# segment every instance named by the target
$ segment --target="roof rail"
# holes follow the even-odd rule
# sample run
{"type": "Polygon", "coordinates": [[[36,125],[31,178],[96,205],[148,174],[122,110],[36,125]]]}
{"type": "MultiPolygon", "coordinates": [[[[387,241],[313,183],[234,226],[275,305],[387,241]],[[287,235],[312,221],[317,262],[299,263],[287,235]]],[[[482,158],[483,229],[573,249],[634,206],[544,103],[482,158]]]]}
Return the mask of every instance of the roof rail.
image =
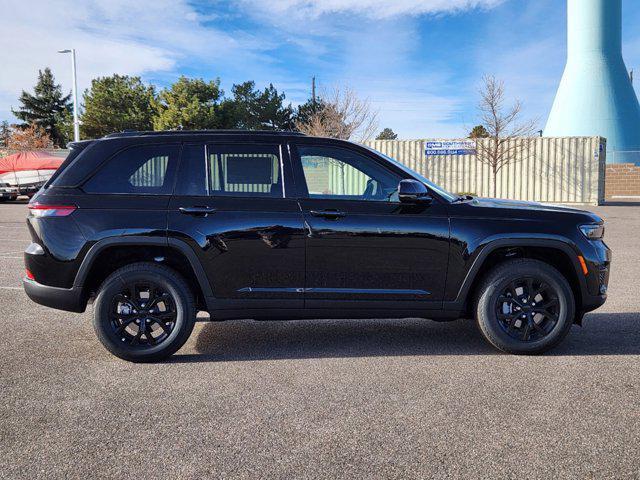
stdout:
{"type": "Polygon", "coordinates": [[[263,135],[286,136],[306,136],[303,133],[291,131],[250,130],[228,129],[220,129],[216,130],[175,130],[153,131],[140,131],[126,130],[121,132],[109,134],[102,138],[114,138],[134,136],[151,136],[174,135],[247,135],[263,135]]]}
{"type": "Polygon", "coordinates": [[[83,148],[92,143],[96,140],[93,139],[90,139],[86,140],[72,141],[67,143],[67,149],[83,148]]]}

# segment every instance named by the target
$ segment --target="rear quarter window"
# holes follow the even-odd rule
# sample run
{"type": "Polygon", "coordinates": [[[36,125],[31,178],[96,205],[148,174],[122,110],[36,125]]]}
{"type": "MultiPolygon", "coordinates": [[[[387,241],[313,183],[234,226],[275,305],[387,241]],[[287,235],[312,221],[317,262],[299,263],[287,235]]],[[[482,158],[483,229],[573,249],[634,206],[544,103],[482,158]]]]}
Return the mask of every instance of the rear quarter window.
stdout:
{"type": "Polygon", "coordinates": [[[98,170],[83,186],[83,190],[88,193],[140,194],[145,195],[168,195],[172,193],[175,177],[176,166],[180,155],[180,145],[143,145],[128,148],[116,154],[104,164],[98,170]]]}
{"type": "Polygon", "coordinates": [[[71,165],[76,163],[76,160],[87,147],[91,145],[92,141],[86,141],[73,144],[69,153],[64,161],[45,184],[45,188],[52,186],[62,186],[60,187],[69,186],[62,179],[68,172],[71,165]]]}

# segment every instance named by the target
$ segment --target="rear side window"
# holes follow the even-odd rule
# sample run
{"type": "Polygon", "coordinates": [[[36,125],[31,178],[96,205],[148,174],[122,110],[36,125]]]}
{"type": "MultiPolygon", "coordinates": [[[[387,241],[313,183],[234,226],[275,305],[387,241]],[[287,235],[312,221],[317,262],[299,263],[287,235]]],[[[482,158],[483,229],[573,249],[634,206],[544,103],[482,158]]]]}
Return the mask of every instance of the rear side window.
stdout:
{"type": "Polygon", "coordinates": [[[283,197],[282,179],[279,148],[277,145],[213,145],[208,147],[208,189],[211,196],[234,196],[283,197]]]}
{"type": "Polygon", "coordinates": [[[172,194],[176,166],[180,153],[180,145],[144,145],[129,148],[117,154],[100,167],[97,173],[86,182],[83,188],[87,193],[109,193],[159,195],[172,194]]]}
{"type": "Polygon", "coordinates": [[[64,186],[64,182],[60,182],[59,178],[63,173],[75,160],[85,149],[92,142],[79,142],[72,146],[71,147],[70,151],[65,160],[61,165],[54,173],[50,178],[45,185],[45,189],[51,186],[64,186]]]}

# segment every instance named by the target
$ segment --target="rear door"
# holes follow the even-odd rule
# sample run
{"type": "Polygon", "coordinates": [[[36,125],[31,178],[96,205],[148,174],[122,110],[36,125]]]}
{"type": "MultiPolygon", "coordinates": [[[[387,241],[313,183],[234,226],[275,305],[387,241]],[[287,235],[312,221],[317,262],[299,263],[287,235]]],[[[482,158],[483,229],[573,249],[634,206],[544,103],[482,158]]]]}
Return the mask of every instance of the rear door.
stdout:
{"type": "Polygon", "coordinates": [[[58,268],[49,270],[50,278],[39,276],[39,281],[48,285],[70,287],[73,283],[81,263],[90,247],[97,242],[107,238],[130,236],[156,237],[163,240],[166,236],[167,213],[180,156],[181,146],[179,142],[162,143],[151,139],[133,145],[125,139],[99,141],[102,150],[99,155],[94,154],[83,163],[62,171],[48,188],[40,191],[35,201],[56,205],[74,205],[79,208],[63,222],[43,222],[36,218],[29,218],[29,225],[33,236],[50,249],[58,268]]]}
{"type": "Polygon", "coordinates": [[[173,143],[152,143],[127,145],[118,150],[99,166],[83,184],[81,188],[84,193],[78,197],[76,204],[80,207],[74,216],[85,237],[91,241],[121,235],[140,235],[162,237],[166,236],[167,209],[173,189],[176,172],[180,156],[181,146],[179,142],[173,143]]]}
{"type": "Polygon", "coordinates": [[[212,287],[216,309],[257,308],[302,308],[305,264],[303,218],[296,200],[285,197],[291,174],[288,159],[284,158],[281,145],[271,142],[228,142],[184,145],[176,189],[170,203],[168,219],[170,236],[180,238],[189,243],[200,259],[212,287]]]}
{"type": "Polygon", "coordinates": [[[291,146],[297,183],[304,190],[300,202],[308,230],[306,260],[305,307],[310,308],[440,309],[443,298],[449,250],[449,224],[446,205],[437,199],[428,206],[407,205],[399,202],[397,191],[399,180],[408,177],[406,173],[394,170],[381,159],[361,149],[302,140],[291,146]]]}

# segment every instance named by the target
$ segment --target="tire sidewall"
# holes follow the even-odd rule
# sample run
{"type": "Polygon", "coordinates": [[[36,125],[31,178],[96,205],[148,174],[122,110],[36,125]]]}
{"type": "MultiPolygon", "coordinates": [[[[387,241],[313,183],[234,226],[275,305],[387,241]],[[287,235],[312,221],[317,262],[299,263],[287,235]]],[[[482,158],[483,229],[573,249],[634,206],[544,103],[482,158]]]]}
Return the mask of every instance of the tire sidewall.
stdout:
{"type": "Polygon", "coordinates": [[[162,359],[172,354],[182,346],[190,334],[193,327],[193,320],[191,316],[196,317],[188,294],[183,285],[166,275],[160,271],[130,271],[116,274],[107,279],[101,288],[94,305],[94,327],[99,338],[108,350],[115,355],[126,360],[137,361],[153,361],[162,359]],[[117,294],[121,293],[124,283],[137,281],[144,282],[152,281],[171,295],[176,311],[176,320],[174,328],[166,339],[159,344],[151,347],[130,347],[113,329],[110,318],[110,310],[113,298],[117,294]]]}
{"type": "Polygon", "coordinates": [[[480,328],[490,342],[501,349],[513,353],[540,353],[553,347],[565,337],[572,325],[575,311],[573,293],[567,282],[558,271],[542,263],[536,264],[532,262],[526,266],[522,265],[518,270],[510,273],[505,269],[500,270],[498,275],[491,276],[488,280],[488,286],[480,296],[477,308],[477,317],[480,328]],[[495,312],[495,306],[498,298],[512,281],[532,277],[542,280],[551,286],[558,298],[559,306],[559,320],[551,332],[542,339],[531,342],[522,342],[510,336],[500,325],[495,312]]]}

